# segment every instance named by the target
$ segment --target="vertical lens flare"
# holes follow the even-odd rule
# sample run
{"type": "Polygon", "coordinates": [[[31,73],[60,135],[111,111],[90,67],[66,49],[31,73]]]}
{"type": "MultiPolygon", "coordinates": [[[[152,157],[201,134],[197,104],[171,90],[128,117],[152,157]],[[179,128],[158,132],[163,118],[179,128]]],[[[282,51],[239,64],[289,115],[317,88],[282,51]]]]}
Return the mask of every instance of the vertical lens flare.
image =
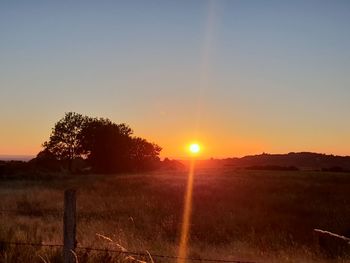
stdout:
{"type": "Polygon", "coordinates": [[[191,216],[192,204],[192,199],[193,185],[194,175],[195,161],[194,157],[191,161],[190,166],[187,182],[185,197],[184,214],[183,212],[182,225],[180,243],[178,255],[179,257],[177,261],[177,263],[185,263],[185,258],[187,255],[188,243],[190,227],[191,216]]]}
{"type": "MultiPolygon", "coordinates": [[[[195,130],[198,131],[200,123],[201,115],[203,94],[205,90],[209,89],[209,82],[211,73],[211,69],[210,65],[213,48],[215,22],[216,18],[216,6],[215,6],[218,1],[210,0],[209,3],[207,20],[202,50],[199,85],[197,102],[196,117],[194,121],[195,126],[195,130]]],[[[185,263],[187,255],[188,247],[188,242],[189,238],[191,217],[192,203],[192,199],[194,175],[195,165],[195,158],[192,158],[189,171],[185,196],[184,212],[183,213],[181,235],[177,263],[185,263]]],[[[197,144],[190,147],[190,151],[195,155],[200,151],[200,145],[197,144]]]]}

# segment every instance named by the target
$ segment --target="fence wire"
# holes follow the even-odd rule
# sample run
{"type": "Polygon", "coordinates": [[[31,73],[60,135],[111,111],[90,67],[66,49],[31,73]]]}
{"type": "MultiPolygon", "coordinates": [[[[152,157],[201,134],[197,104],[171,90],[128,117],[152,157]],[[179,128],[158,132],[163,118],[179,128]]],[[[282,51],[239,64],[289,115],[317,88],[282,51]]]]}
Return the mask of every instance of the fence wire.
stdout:
{"type": "Polygon", "coordinates": [[[48,209],[46,210],[33,210],[35,209],[29,210],[24,210],[6,209],[2,209],[4,210],[0,210],[0,216],[8,216],[6,215],[17,216],[36,217],[59,217],[63,215],[63,211],[53,210],[48,209]]]}
{"type": "MultiPolygon", "coordinates": [[[[118,250],[105,249],[101,248],[87,247],[82,247],[78,246],[75,250],[81,250],[101,252],[108,253],[115,253],[133,256],[147,257],[151,256],[153,258],[171,259],[176,260],[180,259],[188,261],[212,262],[225,263],[258,263],[255,261],[236,260],[216,259],[201,258],[185,257],[181,257],[170,255],[154,254],[147,252],[134,251],[118,250]]],[[[40,243],[20,242],[0,241],[0,248],[4,249],[4,245],[13,246],[25,246],[38,247],[59,248],[63,248],[63,244],[44,244],[40,243]]],[[[0,214],[15,214],[35,215],[35,216],[39,215],[43,215],[42,211],[40,212],[35,210],[9,209],[0,209],[0,214]]],[[[45,214],[50,214],[59,215],[63,214],[63,211],[45,211],[45,214]]]]}
{"type": "MultiPolygon", "coordinates": [[[[236,260],[214,259],[202,258],[198,258],[186,257],[184,258],[176,256],[169,255],[155,254],[144,252],[131,251],[119,250],[113,250],[100,248],[86,247],[78,247],[80,246],[76,247],[77,250],[81,250],[101,252],[115,253],[136,256],[142,256],[147,257],[151,256],[152,258],[175,259],[181,259],[189,261],[213,262],[226,263],[259,263],[255,261],[236,260]]],[[[19,246],[45,247],[54,248],[60,247],[60,248],[64,246],[61,244],[46,244],[36,243],[18,242],[0,241],[0,245],[19,246]]]]}

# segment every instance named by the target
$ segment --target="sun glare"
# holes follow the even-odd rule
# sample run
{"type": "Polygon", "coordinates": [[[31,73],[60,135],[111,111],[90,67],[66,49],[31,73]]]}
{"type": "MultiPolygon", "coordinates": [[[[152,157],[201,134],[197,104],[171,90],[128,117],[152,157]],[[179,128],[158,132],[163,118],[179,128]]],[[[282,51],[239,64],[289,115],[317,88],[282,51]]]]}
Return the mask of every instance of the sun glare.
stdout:
{"type": "Polygon", "coordinates": [[[200,145],[196,143],[192,143],[194,144],[190,144],[189,149],[190,152],[194,154],[196,154],[200,152],[200,145]]]}

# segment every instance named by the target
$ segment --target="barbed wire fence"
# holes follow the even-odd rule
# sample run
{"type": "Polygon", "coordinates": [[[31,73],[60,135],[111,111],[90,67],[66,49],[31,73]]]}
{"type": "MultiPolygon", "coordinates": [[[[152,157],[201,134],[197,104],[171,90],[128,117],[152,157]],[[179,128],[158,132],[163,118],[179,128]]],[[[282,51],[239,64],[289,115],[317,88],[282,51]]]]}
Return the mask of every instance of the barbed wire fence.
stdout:
{"type": "Polygon", "coordinates": [[[183,258],[173,255],[168,255],[138,251],[133,251],[118,249],[99,248],[93,247],[77,246],[76,237],[76,191],[71,189],[65,191],[64,196],[64,211],[46,211],[43,213],[39,211],[35,211],[15,209],[0,209],[0,214],[20,214],[30,216],[37,216],[38,214],[51,214],[57,216],[63,216],[63,228],[64,244],[51,244],[27,242],[3,240],[0,240],[0,248],[4,249],[6,246],[23,247],[35,247],[37,248],[44,247],[52,249],[57,248],[63,249],[63,263],[76,263],[76,256],[75,251],[81,250],[108,253],[113,253],[121,255],[131,256],[148,257],[172,261],[179,260],[183,260],[191,262],[206,262],[229,263],[259,263],[256,261],[251,261],[234,259],[230,260],[226,259],[210,258],[188,257],[183,258]]]}
{"type": "MultiPolygon", "coordinates": [[[[115,250],[99,248],[87,247],[81,247],[79,246],[74,249],[79,250],[85,250],[90,251],[114,253],[121,254],[137,256],[141,256],[148,257],[150,254],[152,258],[174,259],[175,260],[180,259],[184,259],[190,261],[214,262],[229,263],[256,263],[258,262],[254,261],[230,260],[220,259],[196,258],[189,257],[183,258],[171,255],[155,254],[151,253],[149,254],[146,252],[129,251],[119,250],[115,250]]],[[[14,242],[0,241],[1,246],[2,245],[15,246],[23,246],[40,247],[57,248],[61,248],[65,245],[59,244],[46,244],[36,243],[18,242],[14,242]]]]}

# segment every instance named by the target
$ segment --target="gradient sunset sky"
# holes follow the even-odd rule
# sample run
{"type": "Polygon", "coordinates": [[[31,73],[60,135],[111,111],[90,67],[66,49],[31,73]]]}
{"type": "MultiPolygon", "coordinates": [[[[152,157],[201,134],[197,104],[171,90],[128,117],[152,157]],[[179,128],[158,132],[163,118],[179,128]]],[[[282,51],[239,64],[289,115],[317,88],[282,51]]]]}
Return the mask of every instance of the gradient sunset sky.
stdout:
{"type": "Polygon", "coordinates": [[[21,154],[34,155],[41,150],[41,143],[48,139],[52,127],[66,112],[71,111],[98,117],[106,117],[115,122],[129,124],[137,135],[163,146],[162,157],[181,158],[186,156],[185,146],[195,139],[203,144],[203,157],[218,157],[239,156],[264,152],[277,153],[304,151],[350,155],[350,1],[295,1],[228,0],[208,1],[174,0],[144,1],[6,1],[0,1],[0,154],[21,154]]]}

